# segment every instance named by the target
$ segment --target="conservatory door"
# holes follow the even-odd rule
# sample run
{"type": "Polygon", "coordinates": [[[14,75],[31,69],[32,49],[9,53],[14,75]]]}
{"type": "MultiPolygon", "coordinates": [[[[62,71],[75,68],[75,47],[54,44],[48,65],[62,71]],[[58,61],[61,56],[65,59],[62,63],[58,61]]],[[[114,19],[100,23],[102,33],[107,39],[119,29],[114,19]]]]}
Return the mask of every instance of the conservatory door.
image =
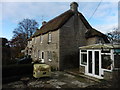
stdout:
{"type": "Polygon", "coordinates": [[[88,50],[87,53],[87,74],[95,77],[99,77],[97,78],[101,77],[101,62],[100,51],[98,50],[88,50]]]}

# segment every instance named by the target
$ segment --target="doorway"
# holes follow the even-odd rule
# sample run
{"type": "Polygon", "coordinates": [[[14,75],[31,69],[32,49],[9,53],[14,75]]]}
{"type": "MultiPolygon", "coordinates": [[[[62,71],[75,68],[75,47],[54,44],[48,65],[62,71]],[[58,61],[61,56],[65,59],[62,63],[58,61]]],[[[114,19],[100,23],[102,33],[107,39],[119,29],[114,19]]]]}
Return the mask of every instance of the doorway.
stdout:
{"type": "Polygon", "coordinates": [[[97,78],[101,77],[101,59],[100,50],[88,50],[87,53],[87,74],[95,77],[99,77],[97,78]]]}

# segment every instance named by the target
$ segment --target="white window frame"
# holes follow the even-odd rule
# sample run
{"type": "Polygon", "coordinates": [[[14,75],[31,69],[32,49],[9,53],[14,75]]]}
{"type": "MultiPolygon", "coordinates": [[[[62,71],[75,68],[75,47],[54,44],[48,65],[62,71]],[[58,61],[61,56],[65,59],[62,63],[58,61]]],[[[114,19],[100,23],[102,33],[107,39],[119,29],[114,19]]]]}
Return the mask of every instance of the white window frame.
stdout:
{"type": "Polygon", "coordinates": [[[113,53],[113,51],[110,51],[110,53],[101,53],[101,62],[102,62],[102,55],[110,55],[110,57],[113,61],[113,64],[112,62],[111,69],[110,70],[102,68],[102,63],[101,65],[102,70],[104,71],[108,71],[112,72],[113,66],[112,65],[115,65],[114,64],[114,56],[112,55],[113,53]]]}
{"type": "Polygon", "coordinates": [[[35,59],[37,57],[36,52],[36,50],[34,50],[35,59]]]}
{"type": "Polygon", "coordinates": [[[44,63],[45,55],[44,51],[41,51],[41,62],[44,63]],[[42,56],[43,53],[43,58],[42,56]]]}
{"type": "MultiPolygon", "coordinates": [[[[81,60],[82,62],[81,58],[81,54],[86,54],[87,56],[87,49],[86,52],[81,52],[81,49],[80,51],[80,65],[82,66],[87,66],[87,62],[86,61],[86,65],[84,64],[82,64],[81,60]]],[[[86,59],[87,59],[87,58],[86,57],[86,59]]]]}
{"type": "Polygon", "coordinates": [[[33,39],[35,44],[36,44],[36,37],[33,38],[35,39],[33,39]]]}
{"type": "Polygon", "coordinates": [[[41,33],[40,38],[40,43],[43,43],[43,35],[41,33]]]}
{"type": "Polygon", "coordinates": [[[48,41],[49,43],[52,42],[52,35],[50,31],[48,34],[48,41]]]}
{"type": "Polygon", "coordinates": [[[52,52],[51,51],[48,51],[48,61],[52,61],[52,52]],[[51,55],[51,56],[50,56],[51,55]],[[50,58],[51,57],[51,58],[50,58]]]}
{"type": "Polygon", "coordinates": [[[40,59],[41,58],[40,51],[39,49],[38,51],[38,59],[40,59]]]}

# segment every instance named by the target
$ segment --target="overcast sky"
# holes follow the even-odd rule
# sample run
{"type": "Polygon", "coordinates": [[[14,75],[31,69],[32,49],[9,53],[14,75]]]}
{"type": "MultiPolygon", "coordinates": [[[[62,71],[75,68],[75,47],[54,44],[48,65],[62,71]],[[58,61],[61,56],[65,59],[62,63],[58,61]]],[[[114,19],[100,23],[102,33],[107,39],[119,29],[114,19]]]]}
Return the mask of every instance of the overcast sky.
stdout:
{"type": "MultiPolygon", "coordinates": [[[[25,18],[34,19],[39,23],[39,27],[40,27],[43,20],[48,21],[59,15],[64,12],[70,9],[70,3],[72,2],[4,2],[0,3],[0,10],[2,14],[1,15],[3,16],[0,16],[0,29],[1,29],[0,33],[0,37],[4,37],[8,39],[9,40],[11,39],[13,35],[13,31],[17,26],[18,22],[22,21],[25,18]]],[[[91,25],[94,28],[104,33],[106,33],[110,31],[114,28],[118,26],[118,2],[101,2],[101,3],[97,10],[93,16],[89,21],[89,19],[93,13],[101,0],[98,0],[99,2],[78,2],[81,0],[77,0],[77,1],[79,5],[79,9],[78,7],[79,12],[81,12],[91,25]]],[[[72,0],[74,1],[76,0],[72,0]]]]}

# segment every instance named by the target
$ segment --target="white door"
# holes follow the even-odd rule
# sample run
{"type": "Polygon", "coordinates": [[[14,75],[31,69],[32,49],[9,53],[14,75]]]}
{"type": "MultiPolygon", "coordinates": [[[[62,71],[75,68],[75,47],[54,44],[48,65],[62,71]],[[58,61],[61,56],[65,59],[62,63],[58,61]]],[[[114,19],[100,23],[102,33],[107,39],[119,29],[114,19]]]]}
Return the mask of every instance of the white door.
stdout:
{"type": "Polygon", "coordinates": [[[101,75],[101,59],[100,50],[88,50],[87,53],[87,73],[88,75],[100,78],[102,78],[101,75]]]}

